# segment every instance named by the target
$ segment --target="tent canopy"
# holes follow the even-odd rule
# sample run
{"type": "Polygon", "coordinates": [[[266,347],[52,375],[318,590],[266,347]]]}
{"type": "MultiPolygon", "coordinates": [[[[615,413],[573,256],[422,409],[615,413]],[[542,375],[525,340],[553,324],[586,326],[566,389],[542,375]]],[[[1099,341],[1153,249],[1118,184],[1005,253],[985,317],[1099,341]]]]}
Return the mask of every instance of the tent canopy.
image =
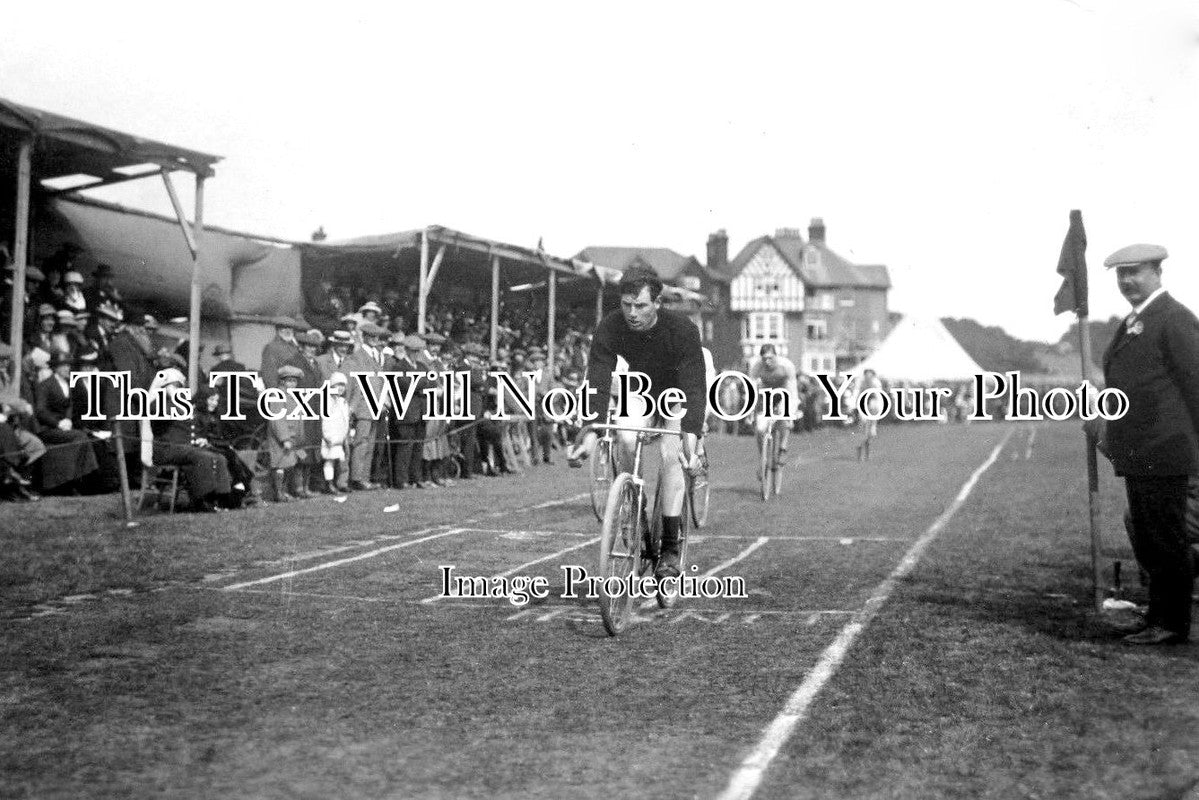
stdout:
{"type": "Polygon", "coordinates": [[[854,374],[860,374],[867,369],[873,369],[883,380],[921,383],[935,383],[939,381],[967,381],[983,371],[938,319],[907,315],[896,325],[874,353],[850,371],[854,374]]]}
{"type": "Polygon", "coordinates": [[[11,169],[19,142],[34,136],[37,141],[32,166],[32,177],[36,183],[80,175],[80,183],[61,190],[70,191],[124,181],[165,170],[185,170],[203,177],[212,177],[214,165],[220,157],[136,136],[0,98],[0,151],[5,154],[0,160],[6,170],[11,169]]]}

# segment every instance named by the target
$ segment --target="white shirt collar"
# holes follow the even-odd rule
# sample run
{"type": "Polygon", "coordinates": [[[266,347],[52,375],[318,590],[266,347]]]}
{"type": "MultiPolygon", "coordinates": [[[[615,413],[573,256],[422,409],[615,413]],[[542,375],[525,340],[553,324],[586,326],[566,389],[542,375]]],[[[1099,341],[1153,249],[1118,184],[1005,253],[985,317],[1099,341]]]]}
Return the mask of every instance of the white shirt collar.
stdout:
{"type": "Polygon", "coordinates": [[[1153,292],[1138,306],[1134,308],[1132,313],[1139,317],[1153,301],[1165,292],[1165,287],[1160,287],[1153,292]]]}

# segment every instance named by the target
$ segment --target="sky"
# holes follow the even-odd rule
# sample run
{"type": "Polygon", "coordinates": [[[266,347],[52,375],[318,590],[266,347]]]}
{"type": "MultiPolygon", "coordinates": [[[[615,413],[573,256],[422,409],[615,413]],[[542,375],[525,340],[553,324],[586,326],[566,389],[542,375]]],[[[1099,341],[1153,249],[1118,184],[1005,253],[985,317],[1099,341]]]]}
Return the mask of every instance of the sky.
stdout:
{"type": "MultiPolygon", "coordinates": [[[[891,311],[969,318],[1028,339],[1057,340],[1074,317],[1053,315],[1057,262],[1071,209],[1081,209],[1087,233],[1092,319],[1128,312],[1102,259],[1125,244],[1153,241],[1169,249],[1163,281],[1175,296],[1199,311],[1199,13],[1192,3],[1049,0],[786,3],[492,2],[285,4],[57,3],[7,9],[8,38],[0,49],[0,97],[223,157],[205,190],[205,221],[234,229],[304,241],[320,225],[335,239],[440,225],[569,257],[587,246],[663,246],[705,260],[707,235],[725,228],[733,255],[752,238],[824,218],[830,248],[855,262],[889,266],[891,311]]],[[[105,199],[170,213],[161,182],[146,180],[96,193],[105,199]]]]}

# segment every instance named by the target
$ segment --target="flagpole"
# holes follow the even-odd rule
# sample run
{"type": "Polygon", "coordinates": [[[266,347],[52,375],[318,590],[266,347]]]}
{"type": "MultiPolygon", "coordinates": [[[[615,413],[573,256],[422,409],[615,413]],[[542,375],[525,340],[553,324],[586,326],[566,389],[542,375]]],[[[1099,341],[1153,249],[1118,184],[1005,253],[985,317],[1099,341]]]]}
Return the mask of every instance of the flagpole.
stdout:
{"type": "MultiPolygon", "coordinates": [[[[1095,429],[1087,425],[1084,429],[1088,483],[1088,497],[1093,589],[1093,597],[1096,609],[1101,611],[1104,598],[1103,581],[1101,560],[1100,507],[1098,479],[1097,446],[1095,429]]],[[[1076,316],[1078,321],[1082,379],[1086,382],[1091,383],[1091,343],[1088,317],[1087,313],[1080,313],[1076,316]]]]}

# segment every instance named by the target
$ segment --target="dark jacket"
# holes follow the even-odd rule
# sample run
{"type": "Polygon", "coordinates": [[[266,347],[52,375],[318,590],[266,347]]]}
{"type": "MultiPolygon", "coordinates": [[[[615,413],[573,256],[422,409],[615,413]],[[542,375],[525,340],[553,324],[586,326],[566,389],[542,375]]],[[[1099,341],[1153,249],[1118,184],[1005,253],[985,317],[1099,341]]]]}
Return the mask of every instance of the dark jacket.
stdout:
{"type": "Polygon", "coordinates": [[[1116,474],[1123,476],[1193,475],[1199,473],[1199,321],[1191,311],[1164,292],[1151,303],[1139,317],[1143,330],[1131,334],[1122,323],[1105,354],[1103,362],[1107,387],[1121,390],[1128,396],[1129,407],[1125,417],[1107,423],[1106,443],[1116,474]]]}

